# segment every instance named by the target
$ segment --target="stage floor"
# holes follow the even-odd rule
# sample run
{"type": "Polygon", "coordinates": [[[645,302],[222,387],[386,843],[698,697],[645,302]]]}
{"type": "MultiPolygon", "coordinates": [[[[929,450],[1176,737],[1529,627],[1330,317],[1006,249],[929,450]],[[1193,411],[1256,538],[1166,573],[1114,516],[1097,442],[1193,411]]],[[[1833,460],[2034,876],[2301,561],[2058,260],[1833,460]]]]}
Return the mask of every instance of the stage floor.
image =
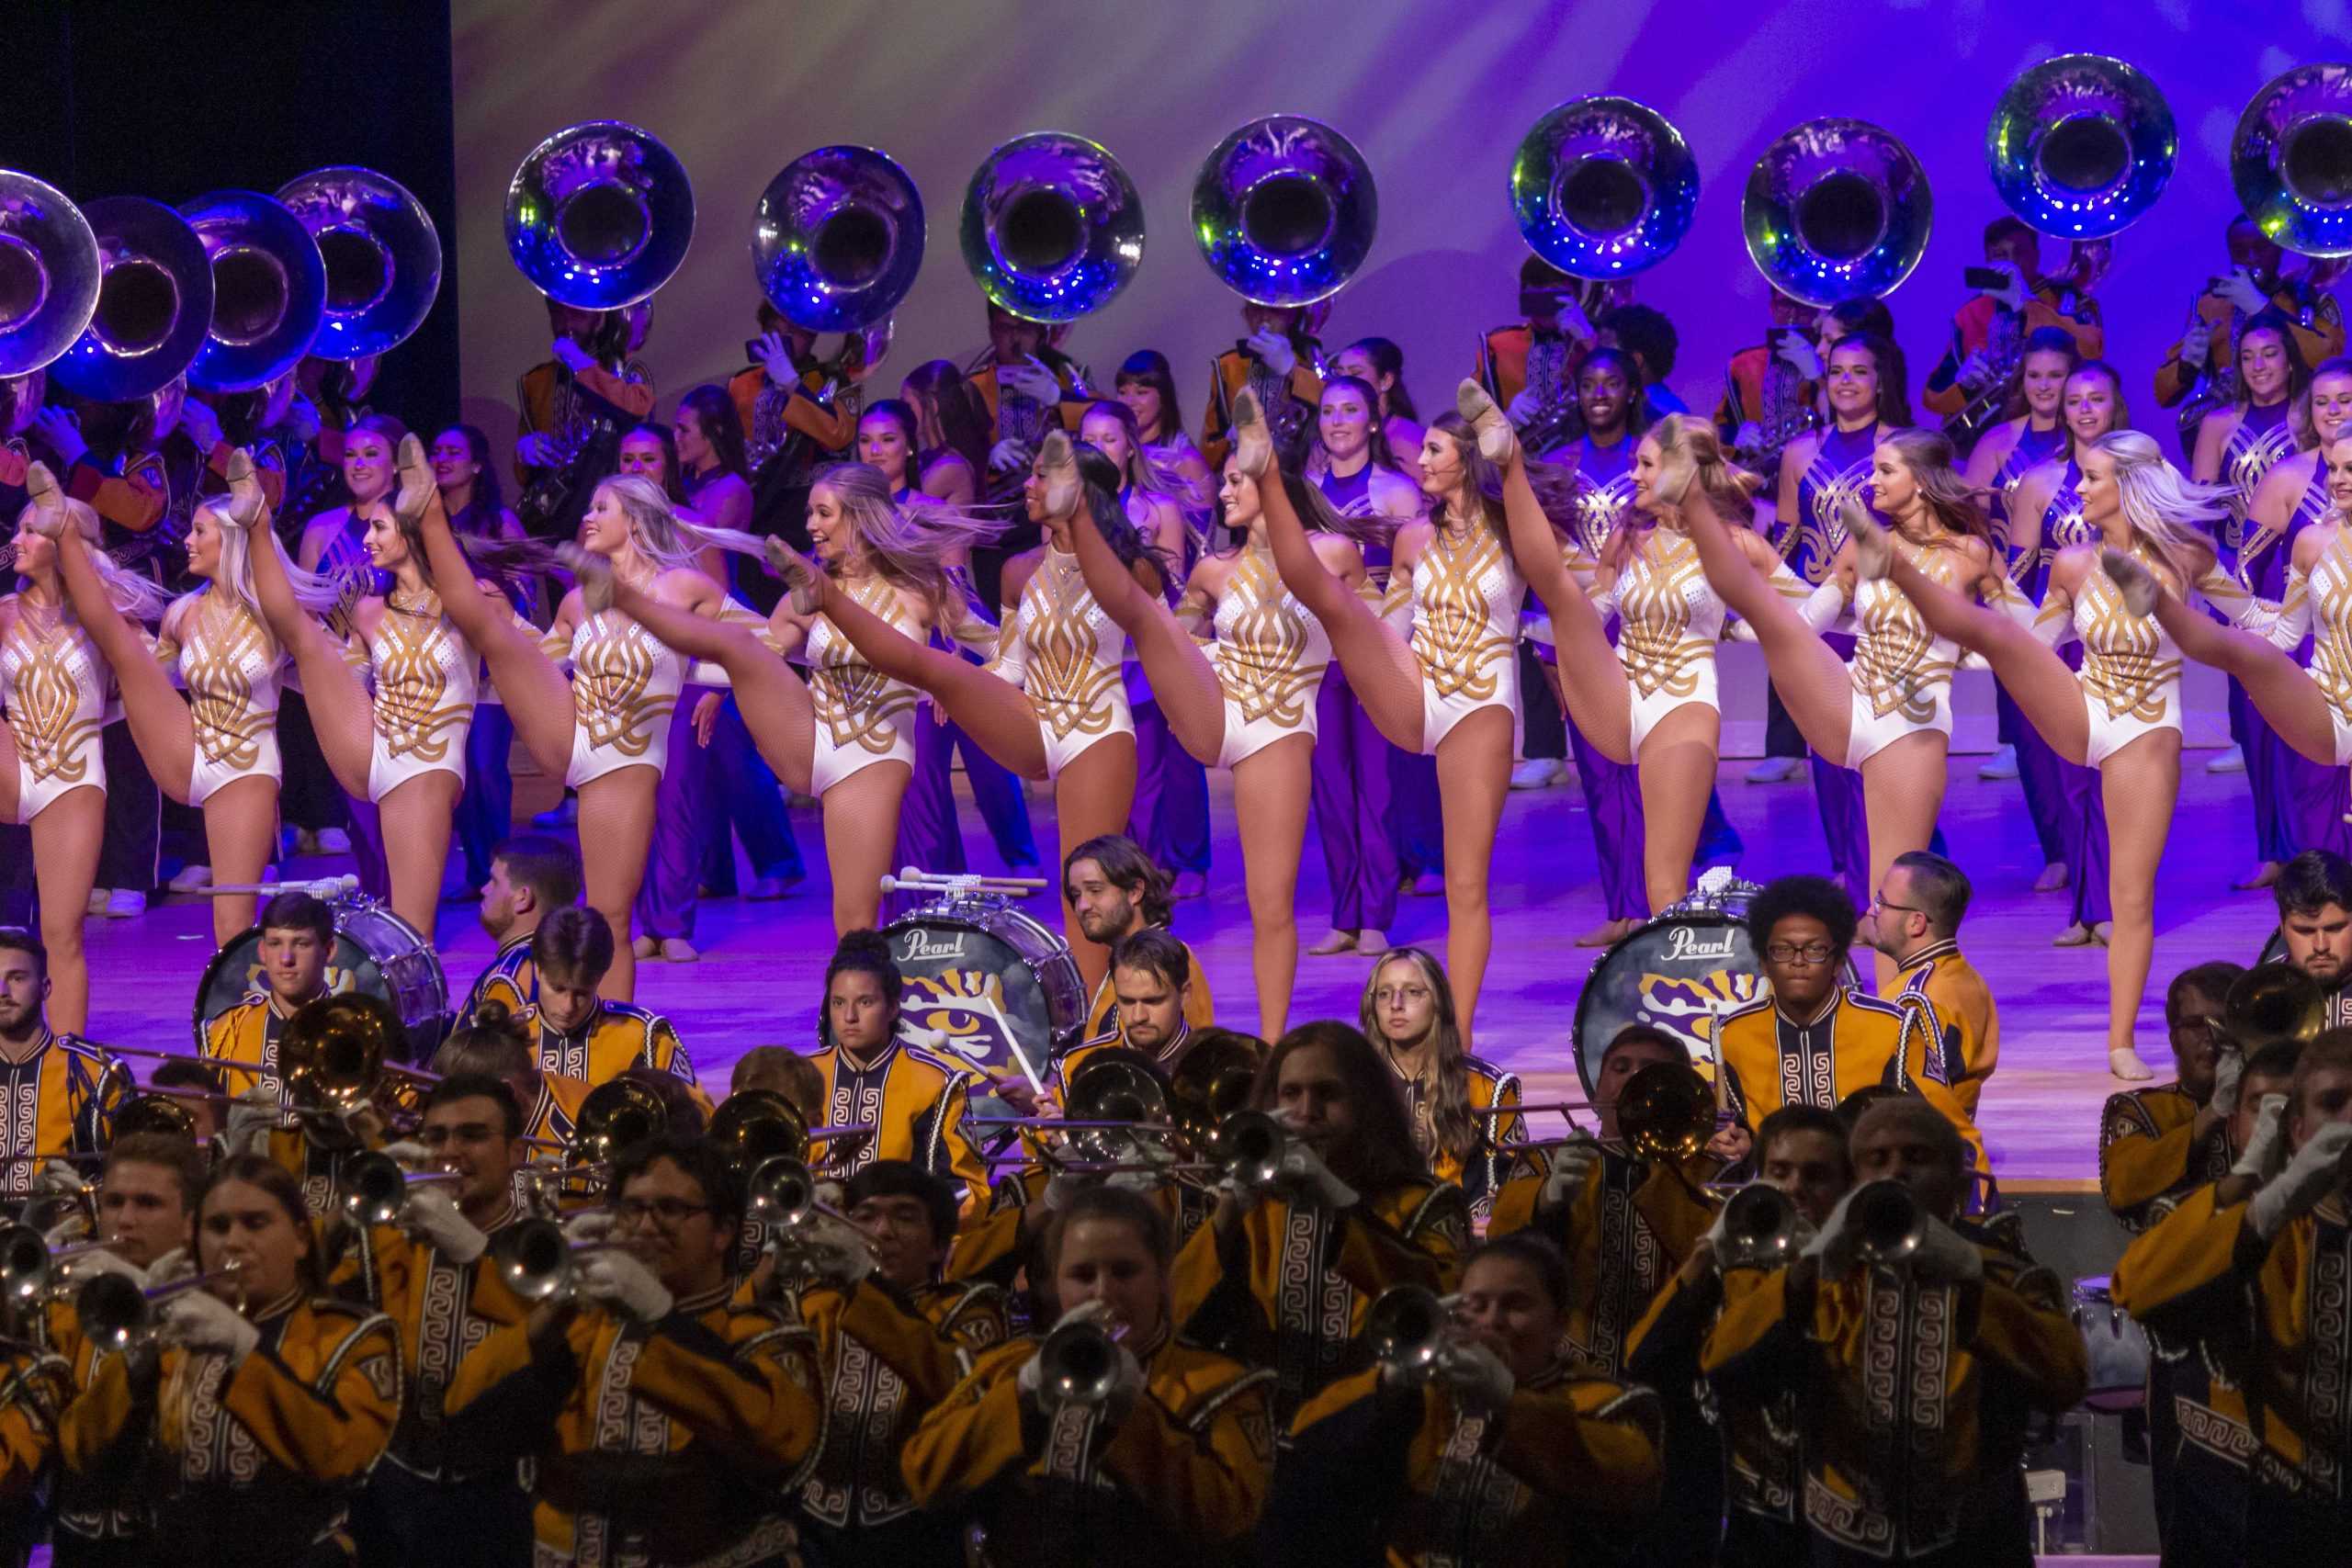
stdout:
{"type": "MultiPolygon", "coordinates": [[[[2067,896],[2031,893],[2041,857],[2015,782],[1978,782],[1978,756],[1956,757],[1941,826],[1976,887],[1962,946],[1991,984],[2000,1005],[2002,1055],[1980,1113],[1999,1176],[2008,1184],[2095,1181],[2097,1114],[2116,1084],[2104,1067],[2105,950],[2049,946],[2066,919],[2067,896]]],[[[1590,829],[1574,784],[1510,796],[1497,855],[1493,896],[1497,938],[1479,1021],[1478,1054],[1522,1074],[1530,1100],[1581,1100],[1567,1045],[1577,990],[1599,954],[1569,944],[1603,919],[1590,829]]],[[[813,812],[794,812],[794,826],[813,874],[783,901],[705,903],[695,938],[704,958],[694,965],[640,964],[637,999],[675,1020],[706,1082],[723,1092],[729,1066],[752,1044],[811,1044],[822,971],[832,944],[822,874],[822,838],[813,812]]],[[[2169,1064],[2160,1010],[2165,981],[2182,967],[2214,957],[2250,962],[2275,922],[2268,894],[2232,891],[2255,857],[2245,776],[2206,774],[2207,751],[2191,751],[2157,900],[2156,960],[2141,1017],[2140,1051],[2164,1076],[2169,1064]]],[[[131,920],[89,922],[96,1040],[179,1048],[209,945],[209,914],[199,903],[179,899],[131,920]]],[[[1227,774],[1211,773],[1215,838],[1208,897],[1180,905],[1175,928],[1200,953],[1223,1015],[1244,1028],[1255,1024],[1247,919],[1227,774]]],[[[1826,852],[1808,783],[1748,786],[1742,761],[1723,766],[1721,797],[1747,844],[1739,873],[1755,880],[1826,866],[1826,852]]],[[[1303,957],[1292,1021],[1356,1015],[1363,959],[1303,957]]],[[[465,905],[442,909],[441,951],[460,997],[492,948],[465,905]]],[[[1402,899],[1391,939],[1444,952],[1445,907],[1436,897],[1402,899]]],[[[1324,868],[1311,831],[1299,888],[1302,948],[1327,930],[1324,868]]],[[[976,863],[993,867],[993,854],[967,798],[964,820],[976,863]]],[[[1041,847],[1053,844],[1050,798],[1031,800],[1041,847]]],[[[333,872],[335,863],[301,862],[288,874],[333,872]]],[[[1035,911],[1057,922],[1041,897],[1035,911]]]]}

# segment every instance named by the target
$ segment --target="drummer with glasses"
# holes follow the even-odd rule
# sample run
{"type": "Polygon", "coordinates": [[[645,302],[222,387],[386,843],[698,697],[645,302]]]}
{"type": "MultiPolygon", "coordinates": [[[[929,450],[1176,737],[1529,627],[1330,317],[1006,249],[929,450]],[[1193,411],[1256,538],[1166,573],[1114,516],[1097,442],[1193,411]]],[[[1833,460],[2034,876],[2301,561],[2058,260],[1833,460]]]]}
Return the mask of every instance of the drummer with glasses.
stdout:
{"type": "Polygon", "coordinates": [[[1967,1143],[1975,1169],[1990,1169],[1981,1138],[1947,1082],[1935,1032],[1918,1010],[1906,1010],[1849,987],[1848,959],[1860,919],[1851,899],[1837,883],[1815,875],[1792,875],[1769,883],[1749,906],[1747,929],[1768,987],[1755,1000],[1724,1016],[1719,1024],[1719,1051],[1727,1104],[1753,1133],[1781,1105],[1797,1103],[1832,1109],[1859,1089],[1881,1087],[1919,1094],[1951,1122],[1967,1143]]]}

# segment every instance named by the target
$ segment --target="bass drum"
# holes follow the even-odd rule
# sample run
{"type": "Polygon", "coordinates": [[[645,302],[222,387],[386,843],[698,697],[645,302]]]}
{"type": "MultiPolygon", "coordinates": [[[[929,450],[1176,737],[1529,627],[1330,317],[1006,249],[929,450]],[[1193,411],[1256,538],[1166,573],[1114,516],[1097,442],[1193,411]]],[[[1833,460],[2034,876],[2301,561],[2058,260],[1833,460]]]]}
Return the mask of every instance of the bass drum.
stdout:
{"type": "MultiPolygon", "coordinates": [[[[1711,1065],[1716,1056],[1713,1032],[1715,1019],[1757,998],[1766,985],[1744,921],[1759,886],[1711,870],[1691,895],[1611,946],[1595,964],[1578,998],[1574,1026],[1577,1070],[1588,1097],[1595,1091],[1602,1054],[1622,1029],[1639,1022],[1661,1029],[1684,1042],[1695,1064],[1711,1065]]],[[[1849,961],[1846,977],[1849,986],[1858,983],[1849,961]]]]}
{"type": "Polygon", "coordinates": [[[935,1032],[954,1055],[974,1066],[1018,1071],[1008,1040],[1014,1037],[1042,1075],[1051,1055],[1076,1043],[1086,1016],[1087,998],[1077,965],[1063,937],[1000,897],[948,896],[920,906],[888,925],[884,932],[903,978],[901,1028],[935,1032]]]}
{"type": "MultiPolygon", "coordinates": [[[[449,1030],[451,1020],[446,976],[430,942],[390,908],[363,895],[345,894],[331,903],[337,936],[325,977],[328,994],[360,992],[383,998],[398,1011],[407,1034],[409,1063],[426,1063],[449,1030]]],[[[219,951],[208,965],[197,993],[192,1025],[197,1049],[201,1053],[212,1020],[248,997],[266,989],[259,956],[261,931],[257,925],[240,934],[219,951]]]]}

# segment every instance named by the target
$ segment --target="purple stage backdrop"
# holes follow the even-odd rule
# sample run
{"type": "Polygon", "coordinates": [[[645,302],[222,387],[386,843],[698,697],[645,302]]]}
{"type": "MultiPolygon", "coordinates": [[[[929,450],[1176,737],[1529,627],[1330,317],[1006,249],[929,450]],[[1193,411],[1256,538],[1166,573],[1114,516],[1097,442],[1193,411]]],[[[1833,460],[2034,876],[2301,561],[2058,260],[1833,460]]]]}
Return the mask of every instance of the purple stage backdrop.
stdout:
{"type": "Polygon", "coordinates": [[[590,117],[626,118],[662,137],[692,174],[700,221],[689,260],[661,298],[649,353],[668,411],[679,390],[739,368],[756,299],[746,249],[755,198],[781,164],[820,143],[880,146],[910,170],[928,206],[931,245],[882,385],[924,357],[967,358],[985,342],[981,304],[955,239],[966,181],[992,145],[1030,130],[1060,129],[1097,139],[1123,160],[1144,197],[1150,235],[1142,271],[1121,299],[1075,328],[1066,346],[1102,381],[1127,351],[1156,345],[1173,358],[1189,425],[1198,427],[1209,356],[1238,335],[1237,302],[1210,274],[1187,231],[1190,183],[1205,152],[1241,120],[1277,109],[1323,118],[1354,140],[1376,171],[1382,217],[1370,263],[1339,299],[1323,336],[1330,347],[1375,332],[1399,341],[1423,412],[1447,403],[1482,329],[1510,319],[1522,243],[1506,209],[1505,176],[1517,142],[1543,111],[1568,97],[1607,90],[1648,102],[1681,128],[1704,180],[1694,230],[1675,255],[1642,278],[1637,298],[1668,310],[1682,333],[1672,387],[1697,410],[1713,408],[1727,355],[1760,334],[1765,288],[1741,244],[1738,196],[1758,152],[1792,123],[1831,113],[1871,119],[1904,138],[1929,172],[1938,212],[1925,262],[1891,299],[1916,385],[1940,355],[1985,222],[2002,213],[1984,172],[1984,129],[1999,91],[2020,67],[2070,50],[2116,53],[2146,70],[2170,99],[2180,130],[2180,168],[2154,212],[2121,236],[2104,295],[2110,347],[2147,429],[2170,430],[2150,407],[2149,379],[2207,276],[2222,267],[2221,228],[2235,209],[2223,160],[2239,109],[2264,82],[2290,64],[2352,54],[2346,0],[2086,0],[2069,6],[2013,0],[1792,0],[1788,3],[1386,4],[1379,0],[877,0],[841,6],[804,0],[689,6],[457,0],[454,21],[464,371],[469,414],[504,437],[514,377],[548,350],[542,305],[505,257],[500,215],[508,175],[548,131],[590,117]]]}

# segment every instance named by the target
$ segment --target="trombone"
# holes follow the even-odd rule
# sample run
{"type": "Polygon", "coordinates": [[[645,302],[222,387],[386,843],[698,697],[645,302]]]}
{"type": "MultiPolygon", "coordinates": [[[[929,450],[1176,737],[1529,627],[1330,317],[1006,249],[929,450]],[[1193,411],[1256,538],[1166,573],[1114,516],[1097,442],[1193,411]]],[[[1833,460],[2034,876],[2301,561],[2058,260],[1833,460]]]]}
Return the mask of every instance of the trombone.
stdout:
{"type": "Polygon", "coordinates": [[[74,1307],[81,1329],[102,1352],[126,1352],[149,1339],[157,1328],[158,1308],[178,1294],[238,1278],[241,1267],[233,1260],[222,1268],[142,1288],[121,1273],[99,1273],[84,1282],[75,1292],[74,1307]]]}

